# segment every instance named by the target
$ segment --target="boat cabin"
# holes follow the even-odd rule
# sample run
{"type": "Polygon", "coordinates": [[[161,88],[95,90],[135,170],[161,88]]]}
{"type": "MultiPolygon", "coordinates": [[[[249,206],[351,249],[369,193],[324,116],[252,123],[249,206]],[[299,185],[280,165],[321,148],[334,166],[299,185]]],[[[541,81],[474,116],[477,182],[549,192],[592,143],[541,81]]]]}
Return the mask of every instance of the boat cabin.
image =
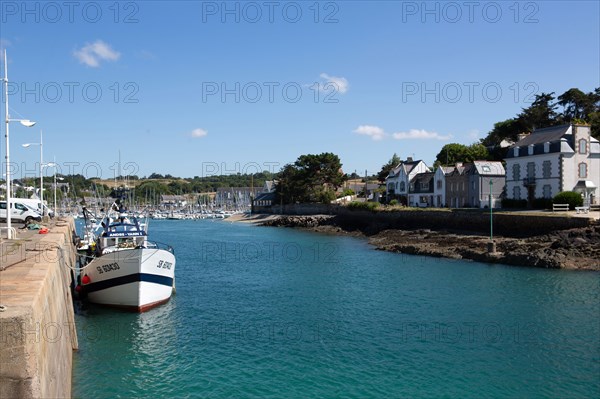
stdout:
{"type": "Polygon", "coordinates": [[[147,236],[144,226],[135,217],[129,218],[125,215],[121,214],[118,218],[106,218],[102,223],[104,230],[98,239],[99,249],[102,254],[124,249],[132,249],[146,246],[147,236]]]}

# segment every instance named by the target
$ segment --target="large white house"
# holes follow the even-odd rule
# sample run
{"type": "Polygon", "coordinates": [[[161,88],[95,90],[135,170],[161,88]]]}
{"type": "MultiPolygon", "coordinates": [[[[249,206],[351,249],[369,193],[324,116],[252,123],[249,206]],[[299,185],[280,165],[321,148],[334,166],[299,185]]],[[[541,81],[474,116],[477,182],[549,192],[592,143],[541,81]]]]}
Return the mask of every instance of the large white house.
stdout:
{"type": "Polygon", "coordinates": [[[590,135],[590,126],[578,125],[563,125],[536,130],[532,133],[523,137],[509,149],[506,158],[506,194],[509,199],[524,199],[531,201],[536,198],[551,198],[561,191],[576,191],[581,192],[585,199],[586,203],[597,203],[600,196],[600,143],[590,135]]]}
{"type": "Polygon", "coordinates": [[[408,198],[410,183],[415,177],[417,174],[421,173],[430,172],[429,167],[421,160],[413,161],[413,159],[409,157],[406,161],[403,161],[393,169],[390,172],[386,180],[386,184],[388,199],[399,199],[404,205],[408,205],[408,198]]]}

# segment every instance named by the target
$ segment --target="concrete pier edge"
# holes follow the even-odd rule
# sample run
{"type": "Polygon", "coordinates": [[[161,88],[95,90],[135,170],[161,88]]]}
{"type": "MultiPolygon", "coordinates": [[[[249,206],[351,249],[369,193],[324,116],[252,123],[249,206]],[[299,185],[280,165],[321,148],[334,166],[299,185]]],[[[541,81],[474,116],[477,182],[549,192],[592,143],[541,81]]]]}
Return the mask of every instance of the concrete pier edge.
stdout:
{"type": "Polygon", "coordinates": [[[73,352],[78,346],[70,285],[71,281],[71,270],[76,264],[76,253],[72,240],[74,222],[72,218],[54,220],[47,224],[49,230],[48,234],[40,234],[36,231],[19,230],[15,240],[3,240],[0,249],[0,305],[4,308],[0,313],[0,398],[71,398],[71,385],[73,352]]]}

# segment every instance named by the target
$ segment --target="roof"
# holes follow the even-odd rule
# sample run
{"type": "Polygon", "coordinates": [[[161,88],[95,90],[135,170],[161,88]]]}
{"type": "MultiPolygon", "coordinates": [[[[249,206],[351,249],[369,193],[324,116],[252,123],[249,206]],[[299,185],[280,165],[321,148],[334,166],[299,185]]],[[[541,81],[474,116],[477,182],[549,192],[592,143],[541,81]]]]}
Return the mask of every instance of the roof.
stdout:
{"type": "Polygon", "coordinates": [[[445,175],[452,173],[455,169],[455,166],[439,166],[438,169],[440,169],[443,173],[445,175]]]}
{"type": "Polygon", "coordinates": [[[429,182],[434,176],[434,172],[422,172],[424,173],[419,173],[415,175],[415,177],[410,181],[416,183],[425,182],[429,182]]]}
{"type": "Polygon", "coordinates": [[[473,173],[477,172],[476,173],[480,175],[505,175],[505,170],[501,162],[493,161],[474,161],[474,168],[473,173]]]}
{"type": "Polygon", "coordinates": [[[266,180],[265,183],[264,190],[265,188],[266,192],[270,192],[275,190],[275,186],[277,185],[278,181],[276,180],[266,180]]]}
{"type": "Polygon", "coordinates": [[[577,190],[582,190],[589,189],[593,190],[597,188],[595,184],[591,181],[587,180],[579,180],[575,186],[574,189],[577,190]]]}
{"type": "Polygon", "coordinates": [[[275,192],[262,192],[264,193],[259,193],[254,200],[255,201],[274,201],[275,199],[275,192]]]}
{"type": "Polygon", "coordinates": [[[453,171],[449,174],[454,175],[464,175],[470,173],[474,165],[470,163],[466,163],[468,164],[462,164],[457,166],[453,168],[453,171]]]}
{"type": "Polygon", "coordinates": [[[403,163],[403,167],[405,171],[407,174],[411,172],[419,163],[424,162],[421,160],[417,160],[415,161],[405,162],[403,163]]]}
{"type": "Polygon", "coordinates": [[[560,140],[564,136],[569,133],[571,127],[570,123],[565,125],[555,126],[541,129],[537,129],[532,133],[526,136],[513,145],[513,147],[521,147],[548,142],[552,142],[560,140]]]}
{"type": "Polygon", "coordinates": [[[402,161],[395,167],[391,170],[387,177],[387,178],[394,177],[399,173],[400,169],[404,170],[406,174],[410,173],[414,167],[418,165],[420,163],[424,161],[420,160],[416,160],[414,161],[402,161]]]}
{"type": "Polygon", "coordinates": [[[184,201],[185,199],[186,198],[182,195],[161,195],[161,200],[164,201],[184,201]]]}

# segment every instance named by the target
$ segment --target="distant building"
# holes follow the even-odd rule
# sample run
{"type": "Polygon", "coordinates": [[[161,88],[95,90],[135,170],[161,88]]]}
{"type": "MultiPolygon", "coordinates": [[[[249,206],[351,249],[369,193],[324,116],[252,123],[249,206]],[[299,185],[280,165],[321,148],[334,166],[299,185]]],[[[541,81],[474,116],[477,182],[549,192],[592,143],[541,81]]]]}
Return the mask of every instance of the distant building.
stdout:
{"type": "Polygon", "coordinates": [[[357,196],[364,198],[365,194],[365,188],[366,192],[367,199],[372,200],[378,200],[378,198],[375,194],[377,189],[381,186],[379,183],[367,182],[368,183],[362,182],[358,182],[352,181],[354,182],[348,182],[342,187],[338,188],[338,192],[342,192],[347,189],[352,190],[355,194],[357,196]]]}
{"type": "Polygon", "coordinates": [[[229,187],[227,188],[218,188],[216,194],[215,200],[216,206],[221,207],[233,208],[248,207],[251,205],[251,199],[256,197],[263,188],[239,187],[229,187]]]}
{"type": "Polygon", "coordinates": [[[490,205],[490,194],[492,207],[500,207],[501,203],[501,197],[504,191],[506,179],[506,174],[503,166],[501,162],[493,161],[475,161],[467,164],[458,163],[453,167],[451,172],[445,174],[446,198],[449,207],[459,208],[460,207],[470,207],[483,208],[490,205]]]}
{"type": "Polygon", "coordinates": [[[507,173],[506,190],[507,199],[526,199],[530,204],[536,198],[551,198],[561,191],[576,191],[581,193],[587,203],[597,203],[600,196],[600,143],[591,136],[590,126],[576,125],[563,125],[536,130],[530,134],[524,136],[508,150],[505,160],[507,173]]]}
{"type": "Polygon", "coordinates": [[[258,192],[256,196],[252,202],[252,212],[258,212],[263,209],[271,207],[275,203],[276,193],[276,186],[279,181],[274,180],[270,181],[265,181],[262,191],[258,192]]]}
{"type": "Polygon", "coordinates": [[[187,204],[187,200],[185,196],[181,195],[161,195],[161,206],[166,207],[185,207],[187,204]]]}

